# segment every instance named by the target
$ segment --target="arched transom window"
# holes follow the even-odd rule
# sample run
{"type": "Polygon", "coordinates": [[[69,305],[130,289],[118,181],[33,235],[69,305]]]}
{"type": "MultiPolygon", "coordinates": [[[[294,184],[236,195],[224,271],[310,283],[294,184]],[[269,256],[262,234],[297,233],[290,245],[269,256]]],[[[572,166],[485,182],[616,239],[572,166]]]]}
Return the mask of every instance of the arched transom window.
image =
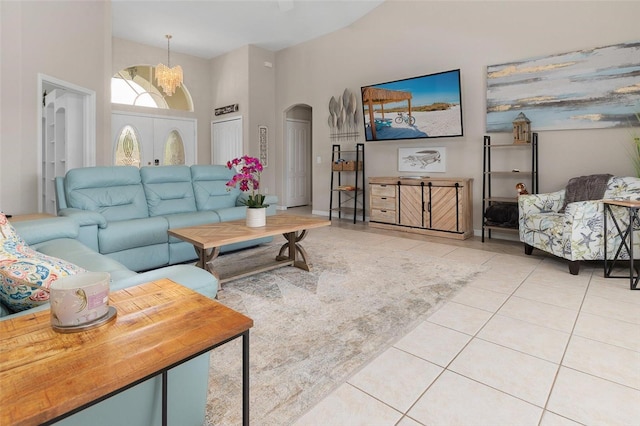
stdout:
{"type": "Polygon", "coordinates": [[[156,85],[155,76],[155,67],[147,65],[136,65],[119,71],[111,78],[111,102],[117,104],[121,104],[154,108],[179,110],[186,111],[194,111],[192,99],[188,90],[183,83],[172,96],[168,96],[156,85]]]}

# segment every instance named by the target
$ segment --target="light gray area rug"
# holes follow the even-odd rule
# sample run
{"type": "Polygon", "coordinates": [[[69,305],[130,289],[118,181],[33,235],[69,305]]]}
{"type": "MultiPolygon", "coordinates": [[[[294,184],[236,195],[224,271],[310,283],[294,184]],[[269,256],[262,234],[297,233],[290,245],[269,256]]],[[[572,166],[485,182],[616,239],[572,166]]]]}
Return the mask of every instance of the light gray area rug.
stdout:
{"type": "MultiPolygon", "coordinates": [[[[419,250],[391,250],[384,247],[398,247],[398,238],[376,234],[328,227],[311,231],[302,243],[313,266],[311,273],[290,266],[224,284],[218,295],[220,302],[252,318],[255,324],[250,333],[251,425],[287,425],[295,420],[382,351],[401,337],[471,280],[483,267],[476,265],[466,265],[456,261],[421,254],[419,250]]],[[[206,420],[207,425],[241,425],[241,339],[213,350],[211,357],[210,380],[206,420]]],[[[215,261],[221,268],[237,270],[248,264],[273,259],[285,239],[277,236],[272,244],[223,256],[215,261]]]]}

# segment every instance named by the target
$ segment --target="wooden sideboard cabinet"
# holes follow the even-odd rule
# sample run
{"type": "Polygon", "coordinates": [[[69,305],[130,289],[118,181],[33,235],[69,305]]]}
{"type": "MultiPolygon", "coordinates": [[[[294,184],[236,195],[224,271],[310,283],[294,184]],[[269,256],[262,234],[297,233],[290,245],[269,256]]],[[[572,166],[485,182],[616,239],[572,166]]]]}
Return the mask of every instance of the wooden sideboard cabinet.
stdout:
{"type": "Polygon", "coordinates": [[[369,184],[370,203],[369,226],[457,239],[465,239],[473,236],[472,211],[472,178],[433,178],[427,177],[413,178],[401,177],[369,177],[369,184]]]}

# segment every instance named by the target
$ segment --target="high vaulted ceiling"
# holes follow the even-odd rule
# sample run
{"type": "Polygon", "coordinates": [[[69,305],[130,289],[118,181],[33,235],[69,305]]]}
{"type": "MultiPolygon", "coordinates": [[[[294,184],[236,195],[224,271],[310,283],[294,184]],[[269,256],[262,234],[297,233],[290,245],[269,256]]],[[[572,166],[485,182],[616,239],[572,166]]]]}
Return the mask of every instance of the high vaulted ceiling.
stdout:
{"type": "Polygon", "coordinates": [[[204,0],[198,1],[180,0],[112,0],[112,36],[152,46],[167,47],[166,34],[172,34],[171,51],[183,53],[208,59],[215,57],[249,44],[275,51],[310,40],[348,26],[381,4],[384,0],[204,0]]]}

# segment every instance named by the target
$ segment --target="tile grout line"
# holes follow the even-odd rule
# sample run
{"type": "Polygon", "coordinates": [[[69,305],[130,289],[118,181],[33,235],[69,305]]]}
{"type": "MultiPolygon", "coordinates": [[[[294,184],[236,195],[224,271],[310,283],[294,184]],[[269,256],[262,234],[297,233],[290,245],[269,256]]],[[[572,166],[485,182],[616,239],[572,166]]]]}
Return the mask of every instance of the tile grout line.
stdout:
{"type": "MultiPolygon", "coordinates": [[[[538,426],[542,426],[542,420],[544,417],[544,413],[548,411],[558,415],[560,414],[554,412],[549,410],[548,409],[549,402],[554,389],[556,385],[560,370],[563,366],[564,359],[565,359],[568,348],[573,338],[576,326],[581,314],[583,305],[589,290],[595,269],[593,269],[591,273],[590,277],[587,283],[582,300],[572,327],[569,338],[566,344],[561,358],[558,364],[554,378],[552,382],[543,408],[543,413],[538,425],[538,426]]],[[[571,419],[569,420],[581,423],[576,420],[571,419]]],[[[567,418],[567,417],[561,415],[562,417],[567,418]]]]}

